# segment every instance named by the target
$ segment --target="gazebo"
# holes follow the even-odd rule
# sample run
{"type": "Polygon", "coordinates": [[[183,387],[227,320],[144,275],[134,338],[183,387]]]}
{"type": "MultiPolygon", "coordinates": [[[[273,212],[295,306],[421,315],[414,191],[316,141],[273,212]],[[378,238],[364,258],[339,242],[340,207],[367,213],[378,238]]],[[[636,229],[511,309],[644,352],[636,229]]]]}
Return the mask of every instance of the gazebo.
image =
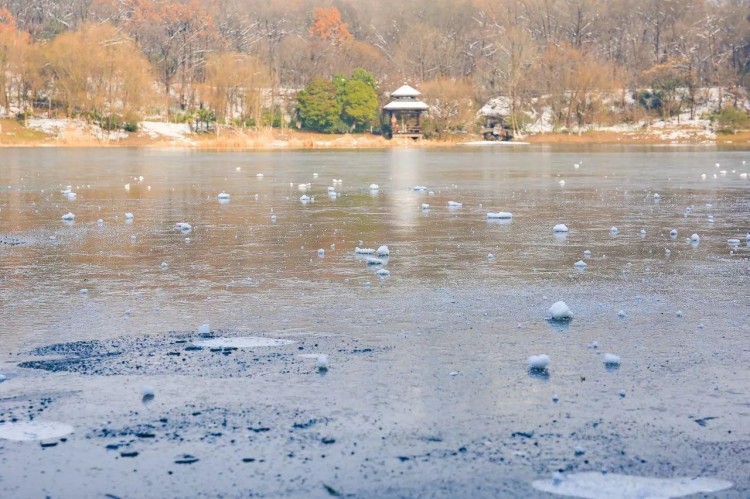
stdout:
{"type": "Polygon", "coordinates": [[[422,138],[423,134],[422,126],[420,121],[422,113],[428,110],[429,106],[418,98],[422,93],[410,86],[405,84],[395,91],[390,94],[391,100],[383,107],[381,115],[381,124],[384,137],[391,138],[395,136],[411,138],[416,140],[422,138]]]}

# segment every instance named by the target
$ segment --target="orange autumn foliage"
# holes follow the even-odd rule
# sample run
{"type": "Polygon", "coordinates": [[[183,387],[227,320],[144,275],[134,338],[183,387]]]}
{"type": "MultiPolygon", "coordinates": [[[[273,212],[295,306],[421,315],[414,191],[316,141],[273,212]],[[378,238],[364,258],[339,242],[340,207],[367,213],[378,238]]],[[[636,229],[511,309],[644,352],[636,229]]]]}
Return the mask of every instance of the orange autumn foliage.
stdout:
{"type": "Polygon", "coordinates": [[[310,34],[334,45],[339,45],[352,37],[347,24],[342,21],[340,11],[334,6],[327,8],[315,8],[313,23],[310,29],[310,34]]]}

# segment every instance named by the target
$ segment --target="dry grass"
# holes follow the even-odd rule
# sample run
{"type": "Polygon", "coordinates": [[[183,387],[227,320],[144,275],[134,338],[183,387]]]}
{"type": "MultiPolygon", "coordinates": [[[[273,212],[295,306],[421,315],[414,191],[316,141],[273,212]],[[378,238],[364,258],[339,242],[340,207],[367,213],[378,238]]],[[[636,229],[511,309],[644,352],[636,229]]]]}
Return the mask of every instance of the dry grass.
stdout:
{"type": "MultiPolygon", "coordinates": [[[[25,128],[14,119],[2,119],[0,123],[0,146],[123,147],[193,148],[205,150],[224,150],[229,151],[291,149],[382,149],[395,147],[437,148],[454,146],[463,142],[482,140],[479,136],[462,134],[452,135],[437,139],[415,141],[411,139],[397,137],[389,141],[380,135],[360,134],[330,135],[289,129],[281,131],[277,129],[243,130],[222,128],[218,133],[191,134],[186,141],[179,141],[168,138],[154,138],[142,133],[131,133],[126,139],[110,140],[97,138],[79,127],[71,126],[58,137],[25,128]]],[[[649,132],[632,132],[622,133],[603,131],[596,131],[579,134],[549,133],[528,136],[524,141],[540,144],[656,144],[674,142],[668,138],[649,132]]],[[[716,140],[717,144],[747,145],[750,141],[750,131],[735,134],[719,135],[716,140]]],[[[680,142],[706,142],[705,137],[681,139],[680,142]]]]}

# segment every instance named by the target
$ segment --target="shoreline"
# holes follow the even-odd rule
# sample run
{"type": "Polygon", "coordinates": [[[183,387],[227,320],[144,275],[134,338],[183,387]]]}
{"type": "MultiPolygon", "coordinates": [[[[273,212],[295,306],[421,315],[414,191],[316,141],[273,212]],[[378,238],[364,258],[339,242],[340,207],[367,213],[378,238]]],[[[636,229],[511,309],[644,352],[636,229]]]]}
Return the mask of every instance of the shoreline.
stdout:
{"type": "Polygon", "coordinates": [[[389,140],[379,135],[369,134],[357,134],[331,135],[293,130],[280,131],[275,129],[248,131],[230,129],[222,130],[220,136],[213,133],[156,134],[140,131],[125,136],[110,138],[96,136],[94,132],[81,124],[69,125],[52,133],[25,127],[13,119],[0,120],[0,148],[36,148],[47,147],[70,148],[142,148],[223,151],[323,150],[342,149],[385,149],[406,147],[427,148],[449,148],[458,146],[587,145],[696,145],[750,147],[750,131],[728,134],[716,134],[692,127],[655,128],[633,131],[594,130],[576,133],[547,132],[523,136],[508,143],[484,141],[481,136],[473,134],[454,135],[446,138],[414,141],[406,138],[389,140]]]}

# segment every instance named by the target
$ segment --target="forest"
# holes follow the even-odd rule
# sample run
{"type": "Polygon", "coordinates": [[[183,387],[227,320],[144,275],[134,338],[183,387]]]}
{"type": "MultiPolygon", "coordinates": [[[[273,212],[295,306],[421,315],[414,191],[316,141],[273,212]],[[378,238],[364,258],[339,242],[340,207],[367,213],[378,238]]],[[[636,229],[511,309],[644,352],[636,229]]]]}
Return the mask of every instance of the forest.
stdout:
{"type": "Polygon", "coordinates": [[[490,99],[502,96],[514,127],[521,129],[530,112],[546,107],[560,129],[582,124],[634,122],[646,116],[672,116],[695,110],[710,88],[722,88],[715,113],[726,111],[746,120],[748,111],[737,104],[750,84],[750,0],[391,0],[50,0],[0,0],[0,107],[7,115],[73,117],[96,121],[104,127],[128,127],[145,118],[240,126],[297,126],[331,132],[364,130],[376,122],[378,106],[385,102],[385,94],[406,82],[420,89],[430,106],[430,119],[436,130],[459,130],[476,119],[477,110],[490,99]],[[328,106],[333,118],[322,121],[298,111],[328,106]]]}

